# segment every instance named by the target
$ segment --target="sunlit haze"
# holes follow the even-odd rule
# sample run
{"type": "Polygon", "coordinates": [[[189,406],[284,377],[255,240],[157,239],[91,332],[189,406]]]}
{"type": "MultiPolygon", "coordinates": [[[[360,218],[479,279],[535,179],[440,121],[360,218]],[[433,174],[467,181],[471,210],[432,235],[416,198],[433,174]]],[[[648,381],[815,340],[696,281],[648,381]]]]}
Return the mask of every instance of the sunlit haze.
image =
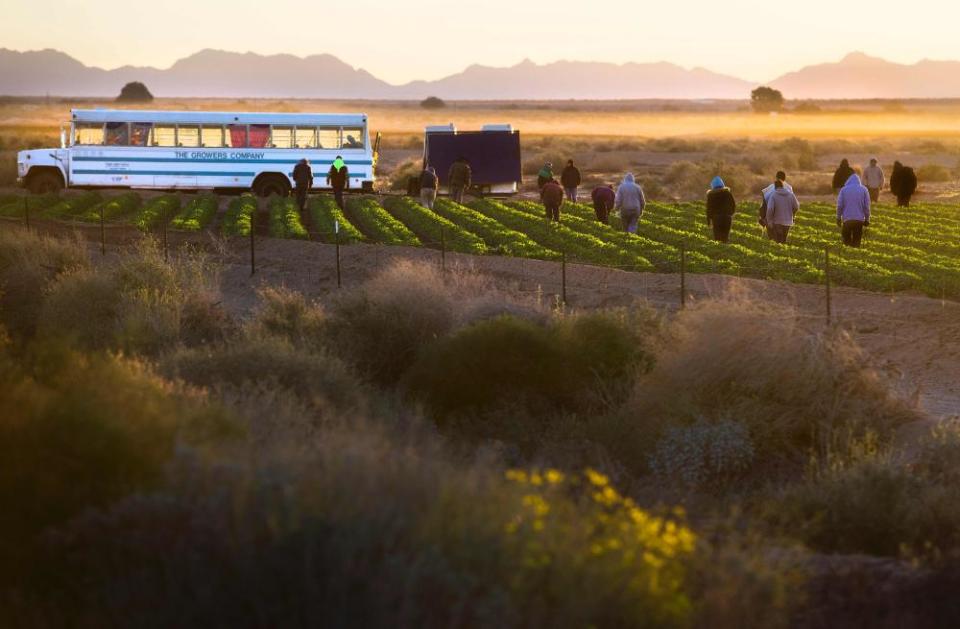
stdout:
{"type": "Polygon", "coordinates": [[[718,3],[705,0],[642,3],[613,0],[554,3],[499,0],[454,3],[436,0],[408,3],[367,0],[309,3],[280,0],[254,3],[222,0],[146,2],[114,0],[54,0],[50,2],[2,1],[4,18],[0,23],[0,46],[20,50],[52,48],[64,51],[84,63],[110,69],[124,65],[147,65],[163,68],[199,50],[213,48],[240,52],[309,54],[330,53],[391,83],[401,83],[416,79],[434,79],[460,71],[471,63],[506,67],[527,58],[539,63],[561,60],[624,62],[669,61],[687,67],[702,67],[760,82],[809,64],[833,61],[856,49],[903,64],[925,59],[960,59],[960,39],[956,35],[959,6],[934,0],[914,0],[905,11],[902,2],[881,1],[839,3],[834,0],[808,0],[797,3],[773,3],[763,0],[718,3]]]}

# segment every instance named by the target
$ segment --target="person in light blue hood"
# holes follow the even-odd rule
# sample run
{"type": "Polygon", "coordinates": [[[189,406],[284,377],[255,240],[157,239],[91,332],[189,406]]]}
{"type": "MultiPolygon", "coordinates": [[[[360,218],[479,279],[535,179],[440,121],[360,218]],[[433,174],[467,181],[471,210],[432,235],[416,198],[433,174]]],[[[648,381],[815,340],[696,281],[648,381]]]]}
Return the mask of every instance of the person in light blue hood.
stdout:
{"type": "Polygon", "coordinates": [[[850,175],[838,194],[837,207],[837,224],[841,229],[841,234],[844,245],[854,247],[860,247],[864,227],[868,227],[870,223],[871,200],[869,190],[862,184],[858,174],[850,175]]]}
{"type": "Polygon", "coordinates": [[[638,222],[644,210],[646,202],[642,187],[635,182],[634,173],[627,173],[615,194],[614,208],[619,211],[624,231],[631,233],[636,233],[638,228],[638,222]]]}
{"type": "Polygon", "coordinates": [[[726,187],[721,177],[717,176],[711,182],[710,189],[706,196],[706,212],[707,224],[712,227],[714,239],[719,242],[728,242],[732,223],[732,218],[736,211],[736,201],[730,189],[726,187]]]}

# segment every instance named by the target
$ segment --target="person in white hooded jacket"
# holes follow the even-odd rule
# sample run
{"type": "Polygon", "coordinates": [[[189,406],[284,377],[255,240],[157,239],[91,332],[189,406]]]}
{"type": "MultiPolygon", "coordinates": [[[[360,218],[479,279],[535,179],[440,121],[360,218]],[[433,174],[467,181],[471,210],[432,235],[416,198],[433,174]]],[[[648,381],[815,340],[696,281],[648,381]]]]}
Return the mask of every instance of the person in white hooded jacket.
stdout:
{"type": "Polygon", "coordinates": [[[633,173],[627,173],[616,192],[614,203],[614,208],[619,211],[624,231],[631,233],[636,233],[638,228],[638,222],[644,210],[646,202],[642,188],[635,181],[633,173]]]}
{"type": "Polygon", "coordinates": [[[789,230],[794,224],[794,217],[799,209],[799,202],[794,193],[785,186],[783,181],[777,179],[774,191],[767,202],[766,221],[771,237],[774,241],[782,244],[786,243],[789,230]]]}

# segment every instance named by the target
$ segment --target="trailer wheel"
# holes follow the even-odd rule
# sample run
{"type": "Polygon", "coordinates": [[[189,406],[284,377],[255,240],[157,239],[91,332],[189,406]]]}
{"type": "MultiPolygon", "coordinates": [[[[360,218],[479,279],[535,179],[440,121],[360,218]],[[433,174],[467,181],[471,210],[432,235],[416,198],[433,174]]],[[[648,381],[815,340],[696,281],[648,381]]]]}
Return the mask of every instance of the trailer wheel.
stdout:
{"type": "Polygon", "coordinates": [[[43,169],[38,172],[31,173],[27,181],[27,188],[34,194],[42,194],[58,192],[64,188],[63,180],[59,172],[51,169],[43,169]]]}
{"type": "Polygon", "coordinates": [[[256,195],[260,197],[267,197],[275,195],[284,197],[289,195],[291,188],[287,179],[281,175],[277,174],[266,174],[257,178],[253,185],[253,190],[256,195]]]}

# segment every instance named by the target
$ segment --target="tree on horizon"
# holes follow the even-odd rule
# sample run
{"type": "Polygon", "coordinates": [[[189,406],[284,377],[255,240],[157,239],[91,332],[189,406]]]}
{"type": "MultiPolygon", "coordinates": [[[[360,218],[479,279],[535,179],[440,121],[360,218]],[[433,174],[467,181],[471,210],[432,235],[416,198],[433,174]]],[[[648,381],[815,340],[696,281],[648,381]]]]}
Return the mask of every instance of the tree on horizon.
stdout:
{"type": "Polygon", "coordinates": [[[152,94],[144,83],[136,81],[130,82],[123,86],[120,95],[116,98],[116,102],[152,102],[154,98],[152,94]]]}
{"type": "Polygon", "coordinates": [[[755,112],[760,113],[778,112],[783,109],[784,101],[783,95],[780,91],[770,87],[762,86],[755,89],[751,92],[751,106],[755,112]]]}

